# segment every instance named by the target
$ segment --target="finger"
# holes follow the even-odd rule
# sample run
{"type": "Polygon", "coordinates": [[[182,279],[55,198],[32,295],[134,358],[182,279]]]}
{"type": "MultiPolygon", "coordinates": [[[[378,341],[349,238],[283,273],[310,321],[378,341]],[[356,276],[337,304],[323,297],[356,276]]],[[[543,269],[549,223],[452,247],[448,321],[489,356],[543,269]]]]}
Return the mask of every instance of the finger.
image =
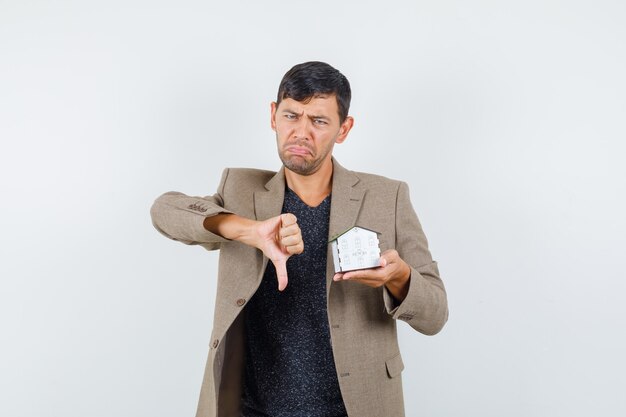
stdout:
{"type": "Polygon", "coordinates": [[[385,284],[386,280],[385,276],[371,276],[353,275],[346,280],[353,282],[366,285],[373,287],[378,287],[385,284]]]}
{"type": "Polygon", "coordinates": [[[281,227],[279,233],[281,237],[284,237],[292,235],[296,235],[301,233],[301,229],[297,223],[286,227],[281,227]]]}
{"type": "Polygon", "coordinates": [[[349,278],[350,281],[367,283],[368,282],[384,282],[384,280],[382,277],[362,276],[353,276],[349,278]]]}
{"type": "Polygon", "coordinates": [[[303,252],[304,246],[302,242],[299,243],[294,245],[288,246],[285,248],[290,255],[299,254],[303,252]]]}
{"type": "Polygon", "coordinates": [[[285,213],[280,216],[282,224],[282,227],[286,227],[291,225],[296,224],[297,220],[296,216],[294,214],[290,213],[285,213]]]}
{"type": "Polygon", "coordinates": [[[333,277],[333,281],[339,281],[343,279],[343,275],[345,274],[341,273],[336,273],[333,277]]]}
{"type": "Polygon", "coordinates": [[[384,274],[380,268],[371,268],[369,269],[365,269],[344,273],[342,279],[345,280],[379,280],[383,278],[384,274]]]}
{"type": "Polygon", "coordinates": [[[387,250],[381,254],[380,259],[380,265],[384,267],[385,266],[392,263],[395,263],[399,257],[399,256],[398,252],[394,249],[389,249],[391,250],[387,250]],[[384,260],[384,265],[383,263],[384,260]]]}
{"type": "Polygon", "coordinates": [[[287,270],[286,265],[286,259],[280,259],[276,261],[272,261],[275,267],[278,283],[278,287],[279,291],[283,291],[286,287],[288,282],[287,270]]]}
{"type": "Polygon", "coordinates": [[[286,247],[296,245],[302,242],[302,237],[299,235],[293,235],[281,238],[281,244],[286,247]]]}

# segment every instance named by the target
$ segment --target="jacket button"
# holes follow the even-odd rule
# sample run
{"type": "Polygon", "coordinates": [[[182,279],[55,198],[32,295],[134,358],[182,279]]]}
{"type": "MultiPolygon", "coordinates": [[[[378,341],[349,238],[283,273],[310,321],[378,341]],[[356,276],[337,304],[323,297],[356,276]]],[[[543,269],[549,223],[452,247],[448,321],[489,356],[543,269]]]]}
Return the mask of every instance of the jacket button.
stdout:
{"type": "Polygon", "coordinates": [[[239,299],[237,299],[236,304],[240,307],[244,305],[246,301],[245,299],[241,298],[239,299]]]}
{"type": "Polygon", "coordinates": [[[212,344],[212,346],[211,344],[212,348],[217,348],[217,347],[219,343],[218,339],[215,339],[212,344]]]}

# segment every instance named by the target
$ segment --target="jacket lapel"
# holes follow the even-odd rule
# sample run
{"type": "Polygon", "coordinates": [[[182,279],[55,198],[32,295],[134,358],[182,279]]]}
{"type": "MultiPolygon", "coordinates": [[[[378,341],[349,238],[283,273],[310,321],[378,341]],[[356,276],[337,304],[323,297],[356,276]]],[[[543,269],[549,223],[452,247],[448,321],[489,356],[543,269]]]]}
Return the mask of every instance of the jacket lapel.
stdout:
{"type": "Polygon", "coordinates": [[[365,190],[355,187],[360,179],[352,172],[343,168],[333,157],[333,178],[330,219],[329,228],[329,241],[335,236],[345,231],[355,225],[362,203],[365,190]]]}
{"type": "MultiPolygon", "coordinates": [[[[256,220],[261,221],[280,215],[282,210],[285,190],[285,183],[284,166],[265,184],[266,191],[256,191],[254,194],[254,210],[256,220]]],[[[257,251],[258,256],[262,256],[262,266],[255,282],[260,283],[262,279],[269,260],[261,251],[257,251]]]]}
{"type": "MultiPolygon", "coordinates": [[[[333,179],[328,241],[352,227],[356,225],[356,221],[365,195],[365,190],[357,187],[359,180],[358,176],[354,172],[344,169],[333,157],[333,179]]],[[[327,297],[330,290],[334,273],[333,259],[330,244],[328,244],[327,259],[327,297]]]]}
{"type": "Polygon", "coordinates": [[[254,207],[256,220],[262,221],[281,214],[283,204],[285,189],[285,183],[284,166],[265,184],[266,191],[256,191],[254,194],[254,207]]]}
{"type": "MultiPolygon", "coordinates": [[[[329,239],[355,225],[365,191],[355,187],[360,180],[354,173],[344,168],[333,158],[333,169],[331,205],[329,228],[329,239]]],[[[254,193],[254,207],[256,220],[262,221],[281,214],[285,191],[285,175],[283,166],[265,185],[266,191],[258,191],[254,193]]]]}
{"type": "MultiPolygon", "coordinates": [[[[337,235],[356,225],[356,221],[365,195],[365,190],[357,187],[360,178],[354,173],[344,168],[333,158],[333,170],[328,242],[337,235]]],[[[281,214],[285,191],[285,175],[283,166],[265,185],[266,191],[258,191],[254,193],[254,208],[256,220],[262,221],[281,214]]],[[[332,256],[328,244],[327,269],[327,292],[329,291],[334,271],[332,256]]],[[[261,280],[268,262],[267,257],[263,256],[263,265],[257,282],[261,280]]]]}

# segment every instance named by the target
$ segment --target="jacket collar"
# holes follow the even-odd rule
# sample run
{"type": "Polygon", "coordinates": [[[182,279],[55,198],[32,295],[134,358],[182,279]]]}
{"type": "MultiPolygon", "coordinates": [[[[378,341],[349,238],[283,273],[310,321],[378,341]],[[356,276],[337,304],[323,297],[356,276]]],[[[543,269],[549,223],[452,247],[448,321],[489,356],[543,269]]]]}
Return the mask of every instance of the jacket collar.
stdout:
{"type": "Polygon", "coordinates": [[[266,191],[256,191],[254,194],[254,207],[256,220],[263,221],[281,214],[284,197],[286,183],[285,178],[284,167],[281,168],[265,185],[266,191]]]}
{"type": "MultiPolygon", "coordinates": [[[[328,240],[354,226],[362,204],[365,190],[359,186],[360,180],[356,173],[341,166],[333,157],[333,170],[331,200],[331,205],[328,240]]],[[[254,206],[256,220],[265,220],[281,214],[286,184],[284,166],[265,184],[266,191],[258,191],[254,193],[254,206]]],[[[328,245],[327,264],[327,296],[331,286],[334,270],[330,245],[328,245]]],[[[268,262],[267,258],[263,255],[262,266],[257,282],[261,280],[268,262]]]]}
{"type": "MultiPolygon", "coordinates": [[[[340,165],[333,156],[333,169],[331,199],[331,210],[329,226],[329,239],[355,225],[365,191],[357,186],[360,180],[356,174],[340,165]]],[[[258,191],[254,193],[255,216],[257,220],[264,220],[279,215],[282,209],[286,185],[285,176],[285,170],[284,165],[265,185],[266,191],[258,191]]]]}
{"type": "MultiPolygon", "coordinates": [[[[333,158],[333,178],[331,202],[331,210],[329,224],[329,241],[334,237],[356,225],[356,221],[362,205],[365,193],[365,189],[359,185],[360,180],[357,174],[344,168],[333,158]]],[[[334,267],[331,246],[329,243],[327,250],[326,281],[326,294],[328,299],[331,287],[333,285],[334,267]]]]}
{"type": "Polygon", "coordinates": [[[331,202],[331,210],[329,228],[329,240],[333,237],[345,231],[355,225],[358,214],[360,210],[365,190],[357,186],[360,180],[354,172],[343,168],[333,157],[333,178],[331,202]]]}

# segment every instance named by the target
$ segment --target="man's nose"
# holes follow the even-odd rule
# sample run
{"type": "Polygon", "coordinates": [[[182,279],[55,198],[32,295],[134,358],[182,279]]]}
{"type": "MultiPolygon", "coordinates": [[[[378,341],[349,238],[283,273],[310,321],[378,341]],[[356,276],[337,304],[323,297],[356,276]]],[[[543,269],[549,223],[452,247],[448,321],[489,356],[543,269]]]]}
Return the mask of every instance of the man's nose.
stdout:
{"type": "Polygon", "coordinates": [[[312,125],[310,120],[306,117],[301,117],[297,122],[294,131],[294,136],[298,138],[310,140],[311,136],[310,132],[312,125]]]}

